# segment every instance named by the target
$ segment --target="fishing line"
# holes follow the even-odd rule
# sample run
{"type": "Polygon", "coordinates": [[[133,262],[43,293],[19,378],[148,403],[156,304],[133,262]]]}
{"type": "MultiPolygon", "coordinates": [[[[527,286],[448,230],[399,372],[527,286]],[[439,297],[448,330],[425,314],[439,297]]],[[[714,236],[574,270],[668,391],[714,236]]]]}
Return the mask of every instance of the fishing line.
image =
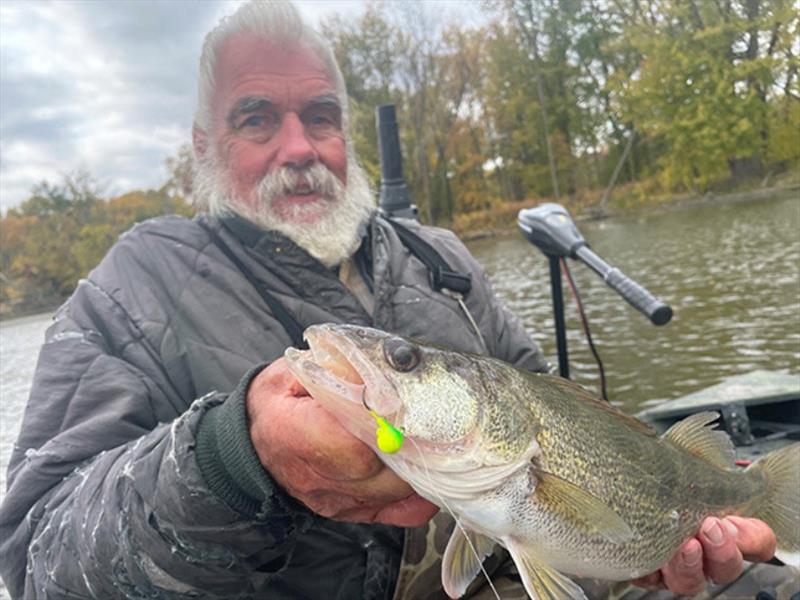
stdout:
{"type": "MultiPolygon", "coordinates": [[[[404,438],[402,431],[397,429],[380,416],[366,403],[366,385],[362,389],[362,404],[376,421],[378,425],[376,442],[380,450],[391,455],[398,451],[402,445],[404,438]],[[387,445],[387,432],[389,440],[387,445]]],[[[478,562],[479,567],[495,596],[496,600],[502,600],[483,564],[483,560],[479,555],[465,528],[454,511],[436,488],[423,453],[413,438],[408,438],[420,456],[430,488],[454,519],[456,524],[463,534],[470,549],[478,562]]]]}
{"type": "Polygon", "coordinates": [[[458,517],[446,501],[437,490],[435,486],[423,453],[414,439],[410,437],[408,439],[416,449],[421,459],[430,487],[444,506],[454,519],[456,524],[464,536],[470,549],[477,560],[481,571],[488,583],[497,600],[502,600],[489,575],[483,565],[483,560],[479,555],[470,538],[465,527],[462,524],[458,517]]]}

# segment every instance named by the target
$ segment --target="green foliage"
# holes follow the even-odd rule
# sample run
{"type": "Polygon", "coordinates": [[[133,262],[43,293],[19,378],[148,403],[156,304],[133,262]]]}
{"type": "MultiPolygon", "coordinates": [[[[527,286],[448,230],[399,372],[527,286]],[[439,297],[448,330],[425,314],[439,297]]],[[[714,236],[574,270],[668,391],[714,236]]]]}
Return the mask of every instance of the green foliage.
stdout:
{"type": "Polygon", "coordinates": [[[778,0],[750,0],[729,3],[725,6],[690,2],[658,2],[659,12],[655,19],[632,19],[623,28],[618,45],[628,48],[640,57],[638,68],[632,73],[618,73],[609,81],[622,119],[634,122],[638,130],[649,136],[663,139],[665,150],[658,158],[661,169],[659,176],[665,189],[705,190],[729,175],[737,178],[739,165],[748,164],[757,172],[763,171],[763,163],[770,160],[770,114],[775,114],[772,107],[786,97],[777,86],[781,81],[788,82],[797,76],[791,69],[791,43],[785,33],[797,30],[797,20],[786,3],[778,0]]]}
{"type": "Polygon", "coordinates": [[[769,107],[768,122],[768,131],[767,162],[773,165],[787,165],[800,163],[800,102],[788,98],[779,103],[775,103],[769,107]]]}
{"type": "Polygon", "coordinates": [[[350,90],[354,145],[374,184],[380,180],[373,109],[380,103],[397,103],[406,178],[424,221],[450,223],[459,214],[526,198],[552,196],[558,190],[569,205],[606,186],[632,132],[637,139],[616,181],[621,185],[635,183],[644,200],[671,192],[701,192],[746,177],[762,177],[766,171],[785,168],[797,155],[796,132],[798,59],[795,55],[799,18],[787,0],[733,0],[723,3],[674,0],[635,0],[625,3],[596,0],[497,0],[485,3],[487,21],[476,27],[442,22],[427,5],[373,2],[362,18],[352,21],[333,19],[325,24],[326,35],[332,40],[350,90]]]}
{"type": "Polygon", "coordinates": [[[381,16],[381,10],[379,4],[370,4],[360,19],[354,22],[335,16],[322,24],[322,31],[333,47],[336,58],[343,73],[349,97],[349,132],[355,152],[373,184],[377,186],[380,178],[380,167],[378,153],[375,114],[376,107],[382,104],[399,103],[401,98],[392,81],[398,58],[397,48],[404,44],[399,31],[381,16]]]}

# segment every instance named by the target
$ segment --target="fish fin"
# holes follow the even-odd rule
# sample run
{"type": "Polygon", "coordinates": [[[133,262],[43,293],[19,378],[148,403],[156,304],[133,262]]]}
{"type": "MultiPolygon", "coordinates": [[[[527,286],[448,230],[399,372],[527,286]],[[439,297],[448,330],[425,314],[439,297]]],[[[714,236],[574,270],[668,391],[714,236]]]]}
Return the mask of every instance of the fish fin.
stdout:
{"type": "Polygon", "coordinates": [[[769,453],[748,468],[748,470],[761,470],[766,481],[766,492],[759,502],[753,516],[762,520],[770,526],[776,537],[779,557],[784,556],[790,564],[797,564],[800,553],[800,443],[795,443],[769,453]]]}
{"type": "Polygon", "coordinates": [[[504,538],[503,543],[507,548],[520,574],[524,587],[533,600],[587,600],[585,593],[579,585],[540,560],[529,548],[521,544],[515,538],[504,538]]]}
{"type": "Polygon", "coordinates": [[[713,425],[719,417],[719,413],[714,411],[704,411],[690,416],[673,425],[663,434],[662,439],[718,467],[725,469],[731,469],[735,458],[735,451],[730,438],[727,433],[721,430],[714,429],[713,425]]]}
{"type": "Polygon", "coordinates": [[[476,532],[462,530],[457,524],[450,538],[442,559],[442,581],[445,592],[452,598],[460,598],[481,569],[482,561],[492,553],[495,543],[492,539],[476,532]]]}
{"type": "Polygon", "coordinates": [[[538,480],[533,494],[535,501],[548,505],[552,511],[566,518],[583,526],[584,531],[602,536],[614,543],[620,544],[630,540],[634,534],[629,524],[602,500],[570,482],[553,474],[537,469],[534,474],[538,480]]]}
{"type": "Polygon", "coordinates": [[[545,378],[561,393],[567,393],[572,400],[576,398],[588,403],[593,404],[595,408],[614,415],[618,419],[640,433],[652,437],[656,437],[657,433],[652,427],[640,420],[619,410],[608,402],[591,393],[578,384],[570,380],[556,376],[544,374],[530,373],[529,377],[545,378]]]}

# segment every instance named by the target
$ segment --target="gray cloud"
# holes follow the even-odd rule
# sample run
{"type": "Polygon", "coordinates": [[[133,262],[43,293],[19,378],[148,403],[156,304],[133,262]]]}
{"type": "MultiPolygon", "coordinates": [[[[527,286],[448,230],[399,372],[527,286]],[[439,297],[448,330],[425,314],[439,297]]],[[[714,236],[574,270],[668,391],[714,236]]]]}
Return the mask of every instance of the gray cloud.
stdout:
{"type": "Polygon", "coordinates": [[[188,140],[195,100],[196,70],[203,37],[220,16],[236,5],[225,0],[191,2],[154,0],[118,1],[101,2],[3,2],[0,9],[0,207],[4,210],[26,199],[32,186],[43,179],[57,181],[64,173],[85,168],[107,186],[108,193],[121,193],[131,189],[161,186],[166,177],[163,160],[188,140]]]}

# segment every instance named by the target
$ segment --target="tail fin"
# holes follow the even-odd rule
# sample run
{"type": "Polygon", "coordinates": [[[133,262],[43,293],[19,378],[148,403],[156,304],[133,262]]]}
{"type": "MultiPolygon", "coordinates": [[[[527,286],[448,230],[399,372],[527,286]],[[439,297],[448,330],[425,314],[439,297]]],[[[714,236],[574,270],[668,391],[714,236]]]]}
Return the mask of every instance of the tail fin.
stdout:
{"type": "Polygon", "coordinates": [[[800,442],[785,447],[770,453],[749,468],[754,469],[761,469],[768,485],[763,500],[753,516],[766,522],[776,534],[778,550],[776,554],[783,562],[797,566],[800,561],[800,442]]]}

